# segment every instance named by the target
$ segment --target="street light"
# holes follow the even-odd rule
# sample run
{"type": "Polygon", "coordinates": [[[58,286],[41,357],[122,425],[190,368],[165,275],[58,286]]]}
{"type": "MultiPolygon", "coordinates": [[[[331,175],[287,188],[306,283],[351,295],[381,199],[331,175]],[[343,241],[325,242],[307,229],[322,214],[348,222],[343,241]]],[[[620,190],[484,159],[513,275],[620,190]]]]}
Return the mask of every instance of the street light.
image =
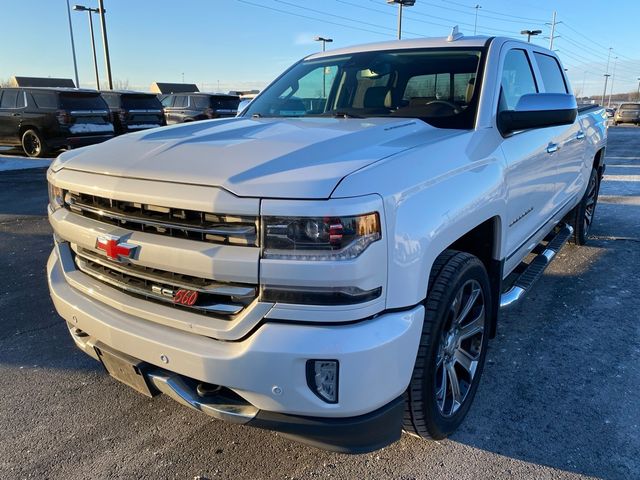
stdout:
{"type": "Polygon", "coordinates": [[[103,43],[105,59],[105,63],[107,74],[108,86],[110,90],[113,90],[113,86],[109,53],[107,36],[105,15],[106,11],[104,8],[104,0],[98,0],[99,9],[101,23],[101,27],[103,43]]]}
{"type": "Polygon", "coordinates": [[[608,101],[607,107],[611,106],[612,95],[614,86],[615,78],[616,66],[618,58],[617,55],[614,59],[614,63],[613,70],[611,85],[608,101]]]}
{"type": "Polygon", "coordinates": [[[638,100],[640,103],[640,77],[637,78],[637,79],[639,83],[638,86],[638,100]]]}
{"type": "Polygon", "coordinates": [[[326,49],[326,43],[330,43],[334,41],[333,40],[332,38],[326,38],[318,36],[314,38],[314,41],[317,41],[322,42],[322,51],[324,52],[326,49]]]}
{"type": "Polygon", "coordinates": [[[99,91],[100,89],[99,73],[98,68],[96,50],[95,44],[94,33],[92,18],[92,13],[99,13],[99,10],[88,7],[81,5],[74,5],[73,10],[81,12],[86,11],[88,15],[90,30],[91,43],[93,56],[94,67],[96,83],[96,87],[99,91]]]}
{"type": "Polygon", "coordinates": [[[67,0],[67,5],[68,21],[71,41],[72,53],[74,68],[76,88],[79,88],[79,80],[78,73],[76,56],[72,24],[71,19],[69,0],[67,0]]]}
{"type": "Polygon", "coordinates": [[[542,30],[522,30],[520,33],[524,35],[527,35],[527,42],[529,42],[530,43],[532,35],[533,37],[542,33],[542,30]]]}
{"type": "Polygon", "coordinates": [[[478,34],[477,33],[477,29],[478,13],[479,9],[483,8],[480,6],[482,5],[476,4],[474,8],[475,8],[475,14],[474,31],[474,35],[478,34]]]}
{"type": "Polygon", "coordinates": [[[402,39],[401,38],[402,22],[402,15],[403,7],[410,7],[415,5],[415,0],[387,0],[387,4],[398,4],[399,8],[398,13],[398,40],[402,39]]]}
{"type": "Polygon", "coordinates": [[[605,75],[604,73],[605,80],[604,85],[604,89],[602,97],[601,105],[604,107],[604,105],[607,88],[608,79],[611,75],[607,73],[605,75]]]}

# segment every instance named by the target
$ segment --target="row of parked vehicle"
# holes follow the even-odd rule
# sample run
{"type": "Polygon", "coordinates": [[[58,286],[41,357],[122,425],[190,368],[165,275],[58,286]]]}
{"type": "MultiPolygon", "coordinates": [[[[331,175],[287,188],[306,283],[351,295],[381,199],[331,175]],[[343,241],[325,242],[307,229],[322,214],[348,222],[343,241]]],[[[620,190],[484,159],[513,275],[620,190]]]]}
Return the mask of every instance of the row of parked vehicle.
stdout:
{"type": "Polygon", "coordinates": [[[626,123],[631,123],[636,125],[640,125],[640,103],[622,103],[619,107],[613,108],[607,108],[606,111],[607,117],[610,118],[615,125],[626,123]]]}
{"type": "Polygon", "coordinates": [[[152,93],[129,91],[100,91],[80,89],[23,87],[0,89],[0,146],[21,147],[29,157],[44,157],[52,151],[65,148],[69,149],[99,143],[117,135],[171,124],[225,117],[231,117],[236,115],[240,98],[234,95],[203,93],[183,93],[158,96],[152,93]]]}

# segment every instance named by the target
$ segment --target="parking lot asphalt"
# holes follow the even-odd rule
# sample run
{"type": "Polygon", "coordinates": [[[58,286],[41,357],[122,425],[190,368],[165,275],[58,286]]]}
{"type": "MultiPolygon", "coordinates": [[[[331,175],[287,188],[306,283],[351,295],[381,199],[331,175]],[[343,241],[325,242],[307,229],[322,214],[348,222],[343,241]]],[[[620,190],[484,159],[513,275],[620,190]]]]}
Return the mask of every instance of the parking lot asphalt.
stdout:
{"type": "Polygon", "coordinates": [[[378,452],[357,456],[330,453],[289,441],[278,434],[219,422],[181,406],[164,396],[147,399],[110,378],[99,364],[75,348],[48,295],[44,269],[52,244],[50,228],[45,217],[46,189],[44,168],[0,173],[0,478],[75,479],[131,478],[150,479],[256,479],[329,478],[458,479],[529,478],[533,479],[596,478],[619,479],[640,478],[640,313],[640,128],[622,127],[609,129],[608,166],[588,247],[565,246],[526,300],[502,317],[497,338],[490,343],[487,362],[475,403],[460,430],[448,440],[428,443],[406,435],[398,442],[378,452]]]}

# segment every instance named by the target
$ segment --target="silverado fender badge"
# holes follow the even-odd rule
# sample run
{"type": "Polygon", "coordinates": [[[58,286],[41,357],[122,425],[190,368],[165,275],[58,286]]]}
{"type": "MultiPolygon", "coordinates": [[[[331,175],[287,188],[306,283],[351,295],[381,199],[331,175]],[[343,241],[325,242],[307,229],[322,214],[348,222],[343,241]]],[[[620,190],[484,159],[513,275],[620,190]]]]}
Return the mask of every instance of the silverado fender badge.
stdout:
{"type": "Polygon", "coordinates": [[[139,246],[127,243],[120,243],[120,237],[112,235],[102,235],[97,238],[95,248],[104,252],[108,258],[120,262],[132,257],[139,246]]]}

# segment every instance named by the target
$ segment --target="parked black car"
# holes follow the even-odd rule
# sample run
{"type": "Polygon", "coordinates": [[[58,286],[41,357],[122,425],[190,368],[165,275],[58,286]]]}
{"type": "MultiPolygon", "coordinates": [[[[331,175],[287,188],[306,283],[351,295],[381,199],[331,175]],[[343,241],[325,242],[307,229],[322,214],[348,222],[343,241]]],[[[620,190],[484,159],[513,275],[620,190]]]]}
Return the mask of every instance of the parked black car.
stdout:
{"type": "Polygon", "coordinates": [[[100,93],[111,111],[116,134],[120,134],[145,129],[158,127],[166,124],[164,118],[163,107],[156,95],[152,93],[137,92],[131,91],[108,91],[100,93]]]}
{"type": "Polygon", "coordinates": [[[0,89],[0,145],[22,147],[29,157],[42,157],[52,150],[62,148],[73,148],[98,143],[113,137],[114,131],[108,106],[97,91],[91,90],[60,88],[6,88],[0,89]]]}
{"type": "Polygon", "coordinates": [[[193,121],[226,117],[236,117],[238,106],[240,100],[238,96],[222,94],[200,93],[178,93],[169,95],[162,99],[162,104],[164,108],[166,123],[171,124],[193,121]]]}

